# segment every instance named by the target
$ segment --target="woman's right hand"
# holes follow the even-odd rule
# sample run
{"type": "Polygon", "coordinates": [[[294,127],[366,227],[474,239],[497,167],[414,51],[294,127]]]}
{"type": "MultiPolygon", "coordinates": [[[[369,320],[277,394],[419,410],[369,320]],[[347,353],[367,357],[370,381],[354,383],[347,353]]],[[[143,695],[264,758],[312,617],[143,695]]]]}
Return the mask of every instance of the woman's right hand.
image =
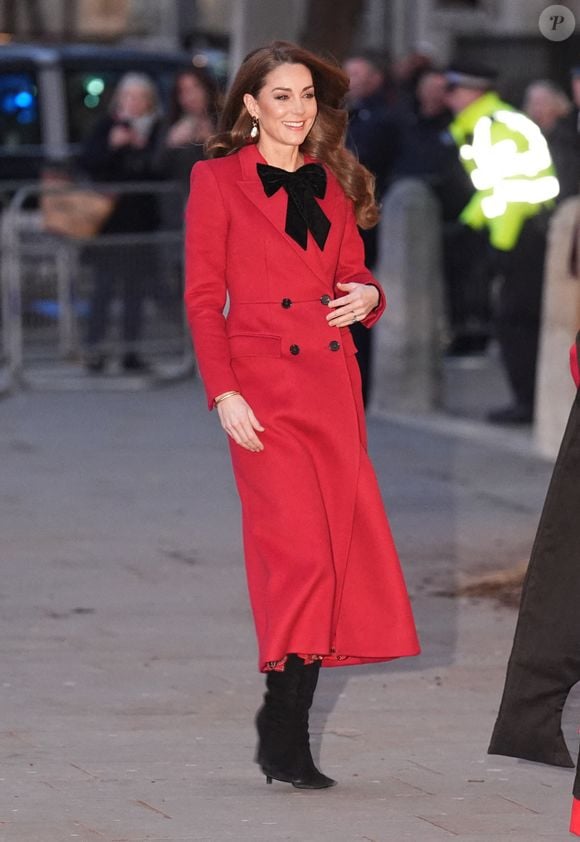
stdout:
{"type": "Polygon", "coordinates": [[[238,445],[252,452],[259,452],[263,450],[264,446],[257,436],[256,431],[262,432],[265,428],[261,425],[248,403],[241,395],[231,395],[218,403],[216,407],[222,427],[226,432],[238,445]]]}

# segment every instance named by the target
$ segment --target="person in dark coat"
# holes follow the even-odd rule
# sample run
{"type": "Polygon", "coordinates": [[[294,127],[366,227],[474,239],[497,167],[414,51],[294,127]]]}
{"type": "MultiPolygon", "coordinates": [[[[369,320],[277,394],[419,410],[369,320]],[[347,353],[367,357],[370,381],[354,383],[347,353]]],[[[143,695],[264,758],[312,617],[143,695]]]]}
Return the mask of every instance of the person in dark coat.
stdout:
{"type": "Polygon", "coordinates": [[[572,108],[567,116],[561,118],[555,128],[553,140],[555,144],[555,161],[557,166],[558,157],[563,160],[561,149],[565,148],[565,162],[566,170],[564,176],[564,197],[577,195],[580,191],[580,65],[571,68],[572,108]]]}
{"type": "Polygon", "coordinates": [[[580,187],[580,136],[577,125],[577,119],[571,102],[561,88],[550,80],[537,80],[528,85],[524,97],[523,110],[541,129],[548,144],[560,186],[558,197],[558,203],[579,193],[580,187]]]}
{"type": "MultiPolygon", "coordinates": [[[[571,688],[580,680],[580,519],[580,389],[578,389],[547,494],[523,588],[518,621],[500,708],[488,752],[564,767],[575,766],[563,738],[561,723],[562,711],[571,688]]],[[[580,836],[580,770],[576,772],[571,831],[580,836]]],[[[571,367],[576,386],[580,387],[578,364],[580,332],[571,353],[571,367]]]]}
{"type": "Polygon", "coordinates": [[[377,223],[372,177],[342,145],[347,114],[340,107],[349,82],[340,68],[289,42],[276,42],[253,52],[244,60],[232,85],[221,118],[220,133],[207,144],[209,159],[194,165],[186,217],[186,308],[209,409],[216,408],[220,423],[228,435],[235,477],[241,501],[247,577],[258,642],[258,669],[267,674],[265,702],[257,716],[258,740],[257,761],[267,777],[312,790],[335,784],[315,767],[309,750],[308,717],[320,668],[340,668],[418,654],[419,648],[410,604],[367,447],[360,374],[349,326],[359,320],[369,329],[385,311],[385,293],[366,266],[357,222],[364,227],[377,223]]]}
{"type": "MultiPolygon", "coordinates": [[[[121,79],[113,97],[110,113],[98,123],[84,145],[80,164],[95,182],[136,182],[159,178],[159,146],[161,138],[161,111],[156,86],[145,74],[129,73],[121,79]]],[[[155,257],[154,250],[145,245],[101,246],[97,245],[88,251],[96,270],[95,284],[88,318],[85,365],[91,373],[102,373],[108,360],[103,345],[107,332],[112,301],[120,293],[123,302],[122,335],[123,344],[122,367],[128,371],[143,371],[149,367],[138,352],[138,344],[141,337],[143,303],[147,293],[154,285],[155,257]]],[[[146,233],[157,230],[160,223],[158,200],[155,195],[120,191],[113,212],[101,230],[102,234],[146,233]]]]}
{"type": "Polygon", "coordinates": [[[446,142],[446,130],[453,116],[447,106],[446,97],[447,82],[444,72],[434,69],[428,69],[417,80],[414,98],[411,105],[398,107],[395,112],[395,119],[397,128],[395,154],[392,169],[392,180],[403,178],[418,178],[425,181],[431,186],[437,185],[451,162],[457,159],[456,151],[451,143],[446,142]]]}
{"type": "Polygon", "coordinates": [[[443,222],[454,222],[473,194],[470,180],[459,161],[455,144],[447,129],[453,116],[447,105],[447,80],[444,72],[435,68],[428,68],[421,73],[416,81],[412,98],[406,97],[393,109],[392,120],[395,126],[396,150],[392,168],[391,181],[406,178],[417,178],[426,183],[433,191],[440,203],[443,222]]]}
{"type": "Polygon", "coordinates": [[[457,150],[448,130],[453,115],[447,106],[447,81],[444,71],[428,67],[416,79],[413,97],[408,96],[396,110],[397,150],[393,166],[393,181],[406,178],[419,179],[429,186],[439,203],[442,225],[446,311],[449,331],[448,354],[463,354],[480,352],[486,348],[489,331],[488,280],[485,274],[487,246],[485,238],[459,223],[456,219],[473,194],[471,183],[457,156],[457,150]]]}
{"type": "MultiPolygon", "coordinates": [[[[375,176],[375,197],[379,203],[389,182],[397,144],[395,130],[386,93],[386,74],[384,56],[368,49],[352,55],[345,61],[344,68],[350,80],[347,102],[349,117],[346,146],[357,156],[359,161],[375,176]]],[[[369,398],[372,360],[372,335],[356,324],[351,330],[357,347],[363,386],[363,399],[366,407],[369,398]]],[[[361,231],[365,249],[365,264],[370,270],[376,267],[378,256],[377,228],[361,231]]]]}

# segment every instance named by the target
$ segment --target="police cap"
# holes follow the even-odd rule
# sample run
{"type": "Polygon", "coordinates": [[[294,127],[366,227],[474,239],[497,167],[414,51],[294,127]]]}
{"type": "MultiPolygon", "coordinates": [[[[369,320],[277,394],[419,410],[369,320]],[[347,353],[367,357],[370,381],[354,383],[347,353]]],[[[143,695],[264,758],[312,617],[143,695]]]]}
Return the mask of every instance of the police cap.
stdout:
{"type": "Polygon", "coordinates": [[[475,90],[486,91],[494,87],[497,77],[497,72],[493,69],[487,66],[470,62],[454,62],[449,66],[445,72],[448,87],[462,87],[475,90]]]}

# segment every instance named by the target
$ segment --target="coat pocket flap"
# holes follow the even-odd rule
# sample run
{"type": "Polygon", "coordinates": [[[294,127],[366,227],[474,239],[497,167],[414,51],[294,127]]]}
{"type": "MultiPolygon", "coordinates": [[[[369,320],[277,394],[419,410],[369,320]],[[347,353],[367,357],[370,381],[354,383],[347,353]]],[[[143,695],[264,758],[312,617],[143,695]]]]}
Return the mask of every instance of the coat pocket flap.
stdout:
{"type": "Polygon", "coordinates": [[[281,337],[277,336],[258,334],[237,334],[229,337],[229,345],[231,358],[250,356],[281,357],[281,337]]]}

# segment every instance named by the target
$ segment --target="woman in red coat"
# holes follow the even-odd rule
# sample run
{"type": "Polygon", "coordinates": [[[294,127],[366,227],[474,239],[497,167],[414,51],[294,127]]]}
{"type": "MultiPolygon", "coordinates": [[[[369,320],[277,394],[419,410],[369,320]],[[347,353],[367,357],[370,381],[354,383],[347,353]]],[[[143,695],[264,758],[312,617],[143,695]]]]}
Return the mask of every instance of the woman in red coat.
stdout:
{"type": "Polygon", "coordinates": [[[408,596],[367,449],[360,377],[349,327],[356,320],[371,328],[386,307],[383,292],[365,266],[362,242],[356,226],[376,224],[372,177],[342,146],[347,114],[340,108],[349,80],[337,67],[290,43],[276,42],[247,56],[234,81],[222,114],[221,131],[207,145],[209,160],[194,165],[186,217],[186,307],[210,410],[215,407],[229,439],[234,472],[241,501],[247,576],[259,647],[259,669],[267,674],[265,701],[257,717],[259,740],[257,759],[269,782],[274,778],[304,788],[323,788],[336,783],[315,768],[309,749],[308,716],[320,668],[376,662],[417,654],[419,648],[408,596]]]}

